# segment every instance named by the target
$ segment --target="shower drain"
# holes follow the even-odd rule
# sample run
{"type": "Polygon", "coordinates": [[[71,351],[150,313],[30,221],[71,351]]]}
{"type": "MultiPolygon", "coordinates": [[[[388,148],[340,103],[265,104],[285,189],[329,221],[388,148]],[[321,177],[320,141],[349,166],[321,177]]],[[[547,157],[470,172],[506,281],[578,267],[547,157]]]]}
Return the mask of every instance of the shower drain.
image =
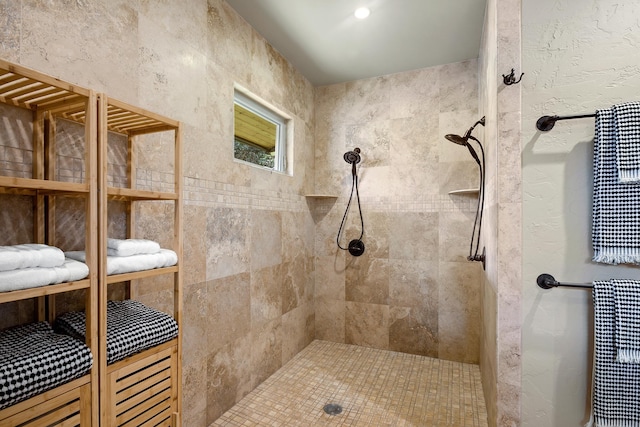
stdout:
{"type": "Polygon", "coordinates": [[[341,413],[342,412],[342,408],[340,405],[331,403],[332,404],[328,404],[323,407],[324,412],[330,415],[337,415],[341,413]]]}

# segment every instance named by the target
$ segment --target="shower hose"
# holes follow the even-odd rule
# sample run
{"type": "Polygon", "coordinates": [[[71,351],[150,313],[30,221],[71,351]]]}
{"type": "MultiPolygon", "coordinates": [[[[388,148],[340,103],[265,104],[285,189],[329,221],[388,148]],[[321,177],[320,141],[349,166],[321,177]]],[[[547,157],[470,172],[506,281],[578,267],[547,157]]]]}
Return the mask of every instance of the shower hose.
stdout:
{"type": "Polygon", "coordinates": [[[336,241],[338,246],[342,250],[348,250],[352,256],[359,256],[363,254],[365,249],[362,239],[364,232],[364,224],[360,200],[358,184],[358,178],[356,170],[356,163],[360,161],[359,149],[355,149],[358,151],[345,153],[345,161],[352,164],[352,184],[349,199],[341,222],[336,241]],[[353,199],[354,191],[355,191],[359,214],[361,229],[360,236],[356,239],[350,241],[347,247],[343,247],[340,243],[340,238],[344,230],[346,219],[353,199]],[[353,152],[354,157],[348,156],[353,152]]]}

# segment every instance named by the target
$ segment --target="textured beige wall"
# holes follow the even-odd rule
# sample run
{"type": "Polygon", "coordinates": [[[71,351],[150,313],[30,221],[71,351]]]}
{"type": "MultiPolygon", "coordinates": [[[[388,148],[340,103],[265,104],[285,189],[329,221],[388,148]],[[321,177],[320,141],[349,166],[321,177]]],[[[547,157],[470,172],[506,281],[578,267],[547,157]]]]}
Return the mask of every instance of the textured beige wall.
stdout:
{"type": "Polygon", "coordinates": [[[523,68],[527,73],[523,82],[522,158],[523,162],[523,256],[522,373],[522,426],[579,427],[589,418],[593,318],[591,293],[587,290],[565,289],[541,290],[535,284],[536,275],[549,272],[560,281],[581,282],[617,277],[638,278],[640,273],[637,267],[616,267],[591,262],[592,144],[594,133],[593,118],[558,122],[551,132],[537,132],[535,122],[540,116],[549,114],[568,115],[593,112],[620,102],[637,100],[640,89],[637,55],[640,38],[638,23],[640,4],[635,1],[600,0],[596,2],[577,2],[570,0],[523,0],[522,28],[523,68]]]}
{"type": "MultiPolygon", "coordinates": [[[[478,169],[467,150],[444,139],[446,133],[462,133],[477,120],[477,64],[475,60],[318,88],[316,94],[315,193],[339,195],[338,200],[312,202],[316,224],[316,338],[419,354],[478,364],[480,327],[480,264],[466,261],[475,210],[476,197],[448,195],[449,190],[478,186],[478,169]],[[366,249],[363,256],[356,258],[337,248],[336,237],[351,187],[351,168],[342,158],[344,152],[356,147],[362,150],[359,168],[360,193],[364,215],[366,249]]],[[[342,243],[359,236],[360,228],[356,205],[352,205],[342,243]]]]}
{"type": "MultiPolygon", "coordinates": [[[[313,189],[313,87],[222,0],[168,1],[91,0],[79,2],[26,0],[22,1],[0,1],[0,57],[181,121],[183,125],[185,210],[184,243],[185,298],[184,359],[184,426],[205,427],[311,341],[314,335],[313,280],[313,220],[303,194],[313,189]],[[233,83],[242,85],[292,116],[295,137],[293,176],[271,173],[234,162],[232,151],[233,83]]],[[[7,148],[0,146],[1,168],[16,169],[16,164],[28,162],[29,153],[14,148],[31,143],[26,123],[11,119],[3,129],[7,148]]],[[[162,140],[140,155],[138,188],[160,188],[173,177],[162,174],[166,145],[162,140]]],[[[166,206],[145,204],[138,211],[137,236],[165,240],[168,231],[159,219],[172,216],[166,206]]],[[[137,297],[160,308],[168,308],[169,284],[159,278],[136,284],[137,297]]],[[[30,236],[30,222],[22,221],[16,236],[3,238],[8,243],[21,243],[30,236]]],[[[29,312],[21,304],[2,306],[7,316],[29,312]]],[[[110,153],[112,166],[121,165],[122,155],[116,143],[110,153]]],[[[110,227],[110,234],[123,234],[125,229],[115,220],[110,227]]],[[[124,219],[122,209],[112,204],[110,211],[116,219],[124,219]]],[[[15,224],[15,217],[2,216],[3,224],[15,224]]],[[[12,200],[12,208],[24,205],[21,199],[12,200]]]]}

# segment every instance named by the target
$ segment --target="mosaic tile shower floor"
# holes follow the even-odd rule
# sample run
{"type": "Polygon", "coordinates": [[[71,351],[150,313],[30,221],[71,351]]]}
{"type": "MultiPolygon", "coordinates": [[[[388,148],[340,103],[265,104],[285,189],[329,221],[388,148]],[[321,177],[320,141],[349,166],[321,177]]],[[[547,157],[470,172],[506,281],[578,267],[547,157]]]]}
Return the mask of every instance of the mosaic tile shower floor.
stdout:
{"type": "Polygon", "coordinates": [[[487,416],[478,366],[395,352],[316,340],[218,419],[212,426],[368,426],[487,427],[487,416]],[[328,415],[323,410],[324,405],[334,403],[340,405],[343,411],[337,415],[328,415]]]}

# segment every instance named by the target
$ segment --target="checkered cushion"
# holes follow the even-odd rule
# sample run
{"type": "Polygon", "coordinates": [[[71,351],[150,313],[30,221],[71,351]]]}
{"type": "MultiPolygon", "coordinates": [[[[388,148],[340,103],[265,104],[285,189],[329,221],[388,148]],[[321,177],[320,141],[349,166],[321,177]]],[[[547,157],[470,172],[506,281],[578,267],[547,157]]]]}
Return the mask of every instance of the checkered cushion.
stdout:
{"type": "MultiPolygon", "coordinates": [[[[178,334],[178,325],[172,317],[164,313],[148,307],[137,301],[127,300],[123,301],[108,301],[107,306],[107,364],[121,360],[131,355],[175,338],[178,334]]],[[[85,314],[81,312],[70,312],[59,316],[54,323],[54,328],[61,333],[67,334],[84,341],[85,329],[85,314]]]]}
{"type": "Polygon", "coordinates": [[[640,426],[640,407],[639,403],[640,389],[640,364],[621,363],[616,361],[617,353],[615,345],[615,305],[613,284],[608,281],[595,281],[593,289],[594,311],[595,319],[594,324],[595,328],[594,347],[595,347],[593,389],[593,420],[596,426],[624,426],[635,427],[640,426]]]}
{"type": "Polygon", "coordinates": [[[90,350],[82,343],[68,336],[56,334],[48,323],[42,322],[15,327],[0,332],[0,410],[51,389],[86,374],[92,366],[92,356],[90,350]]]}
{"type": "Polygon", "coordinates": [[[616,163],[615,134],[613,115],[611,108],[596,111],[596,120],[594,150],[594,179],[592,241],[594,252],[593,261],[612,264],[627,263],[640,263],[640,185],[636,183],[619,183],[616,163]]]}

